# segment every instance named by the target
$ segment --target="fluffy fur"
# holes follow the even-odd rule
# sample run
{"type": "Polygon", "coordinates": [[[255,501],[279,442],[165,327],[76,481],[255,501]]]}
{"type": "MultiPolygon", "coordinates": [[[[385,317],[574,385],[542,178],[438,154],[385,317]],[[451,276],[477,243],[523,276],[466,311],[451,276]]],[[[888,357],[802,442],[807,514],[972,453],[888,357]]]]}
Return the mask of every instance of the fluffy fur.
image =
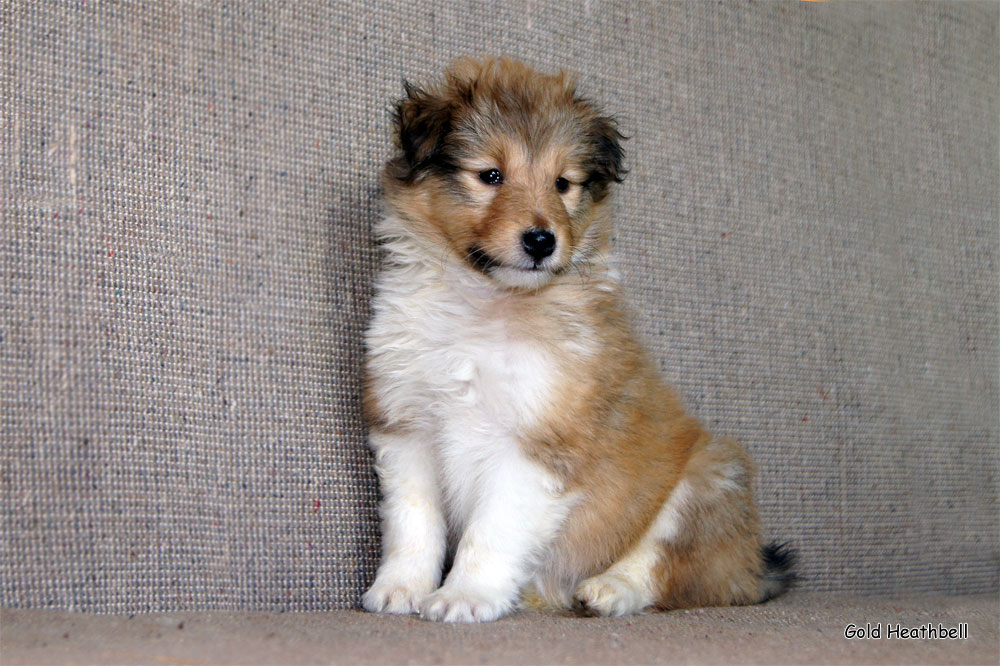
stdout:
{"type": "Polygon", "coordinates": [[[490,621],[524,605],[574,609],[597,615],[625,615],[656,608],[756,603],[780,593],[792,582],[788,550],[762,545],[751,489],[752,463],[735,441],[709,435],[659,376],[638,343],[622,307],[620,289],[608,262],[611,234],[609,191],[624,175],[621,139],[615,122],[578,94],[571,76],[540,74],[515,61],[459,61],[431,88],[408,86],[396,109],[398,154],[384,167],[383,184],[388,211],[377,230],[386,252],[367,340],[365,408],[382,491],[382,559],[375,582],[362,598],[364,607],[373,612],[413,613],[439,621],[490,621]]]}

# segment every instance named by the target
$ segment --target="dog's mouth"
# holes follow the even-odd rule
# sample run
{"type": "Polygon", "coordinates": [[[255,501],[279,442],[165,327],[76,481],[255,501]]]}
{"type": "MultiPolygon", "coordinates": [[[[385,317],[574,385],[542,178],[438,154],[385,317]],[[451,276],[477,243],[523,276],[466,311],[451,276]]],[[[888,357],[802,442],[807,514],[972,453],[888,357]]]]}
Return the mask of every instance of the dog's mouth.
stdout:
{"type": "Polygon", "coordinates": [[[547,261],[533,261],[532,265],[520,266],[506,264],[488,253],[481,246],[472,246],[467,250],[466,257],[471,266],[488,277],[499,269],[504,269],[514,271],[522,271],[526,273],[553,273],[552,268],[546,266],[547,261]]]}
{"type": "Polygon", "coordinates": [[[472,267],[481,272],[488,275],[493,270],[501,266],[500,262],[480,247],[474,246],[468,249],[466,256],[472,267]]]}

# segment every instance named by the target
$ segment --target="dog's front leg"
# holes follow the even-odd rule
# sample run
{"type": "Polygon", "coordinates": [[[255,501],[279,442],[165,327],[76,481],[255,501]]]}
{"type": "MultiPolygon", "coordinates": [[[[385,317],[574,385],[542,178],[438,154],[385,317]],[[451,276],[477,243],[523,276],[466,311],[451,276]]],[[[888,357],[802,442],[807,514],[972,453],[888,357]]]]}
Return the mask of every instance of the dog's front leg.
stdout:
{"type": "Polygon", "coordinates": [[[362,596],[362,604],[368,611],[404,614],[417,612],[423,599],[439,585],[447,541],[446,521],[443,514],[435,456],[431,438],[420,433],[389,433],[375,429],[370,436],[370,443],[376,455],[376,466],[383,498],[380,507],[382,522],[382,558],[373,586],[362,596]]]}
{"type": "Polygon", "coordinates": [[[564,519],[569,505],[560,483],[543,469],[518,452],[489,462],[488,471],[478,477],[476,499],[458,545],[452,568],[444,585],[424,600],[419,613],[425,619],[449,622],[482,622],[494,620],[512,611],[540,553],[552,540],[564,519]]]}

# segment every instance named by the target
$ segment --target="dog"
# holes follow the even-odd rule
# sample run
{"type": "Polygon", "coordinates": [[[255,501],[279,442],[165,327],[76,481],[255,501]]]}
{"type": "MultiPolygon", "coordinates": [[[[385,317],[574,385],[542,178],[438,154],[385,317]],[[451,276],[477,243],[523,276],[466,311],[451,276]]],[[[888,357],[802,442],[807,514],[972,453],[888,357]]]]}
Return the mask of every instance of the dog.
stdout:
{"type": "Polygon", "coordinates": [[[460,60],[451,66],[440,81],[422,88],[404,82],[405,96],[395,107],[396,151],[381,174],[387,212],[375,228],[385,253],[367,333],[363,404],[381,490],[382,560],[361,605],[371,612],[416,613],[429,621],[490,622],[522,607],[565,609],[596,616],[618,616],[658,609],[757,603],[778,595],[791,586],[793,553],[784,545],[762,544],[751,486],[754,467],[744,450],[731,439],[713,437],[685,410],[677,393],[665,384],[633,333],[609,256],[612,237],[611,192],[624,177],[622,136],[615,121],[578,93],[571,74],[543,74],[511,59],[460,60]]]}

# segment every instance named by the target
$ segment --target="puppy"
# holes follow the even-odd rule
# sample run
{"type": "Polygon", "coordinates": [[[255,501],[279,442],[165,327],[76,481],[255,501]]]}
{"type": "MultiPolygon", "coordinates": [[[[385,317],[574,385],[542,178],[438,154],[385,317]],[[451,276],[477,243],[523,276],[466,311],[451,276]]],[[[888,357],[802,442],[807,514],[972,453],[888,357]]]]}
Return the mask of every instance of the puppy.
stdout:
{"type": "Polygon", "coordinates": [[[576,92],[571,76],[539,74],[519,62],[458,60],[434,86],[409,86],[395,110],[398,154],[385,165],[382,181],[388,212],[376,228],[386,254],[368,331],[364,404],[382,492],[382,558],[375,582],[362,598],[363,607],[372,612],[413,613],[440,622],[492,621],[519,607],[572,608],[602,617],[635,614],[647,609],[757,603],[783,592],[792,581],[790,552],[780,545],[762,546],[751,487],[753,464],[733,440],[713,437],[685,411],[676,392],[663,382],[632,331],[609,257],[612,235],[610,193],[626,172],[617,124],[576,92]]]}

